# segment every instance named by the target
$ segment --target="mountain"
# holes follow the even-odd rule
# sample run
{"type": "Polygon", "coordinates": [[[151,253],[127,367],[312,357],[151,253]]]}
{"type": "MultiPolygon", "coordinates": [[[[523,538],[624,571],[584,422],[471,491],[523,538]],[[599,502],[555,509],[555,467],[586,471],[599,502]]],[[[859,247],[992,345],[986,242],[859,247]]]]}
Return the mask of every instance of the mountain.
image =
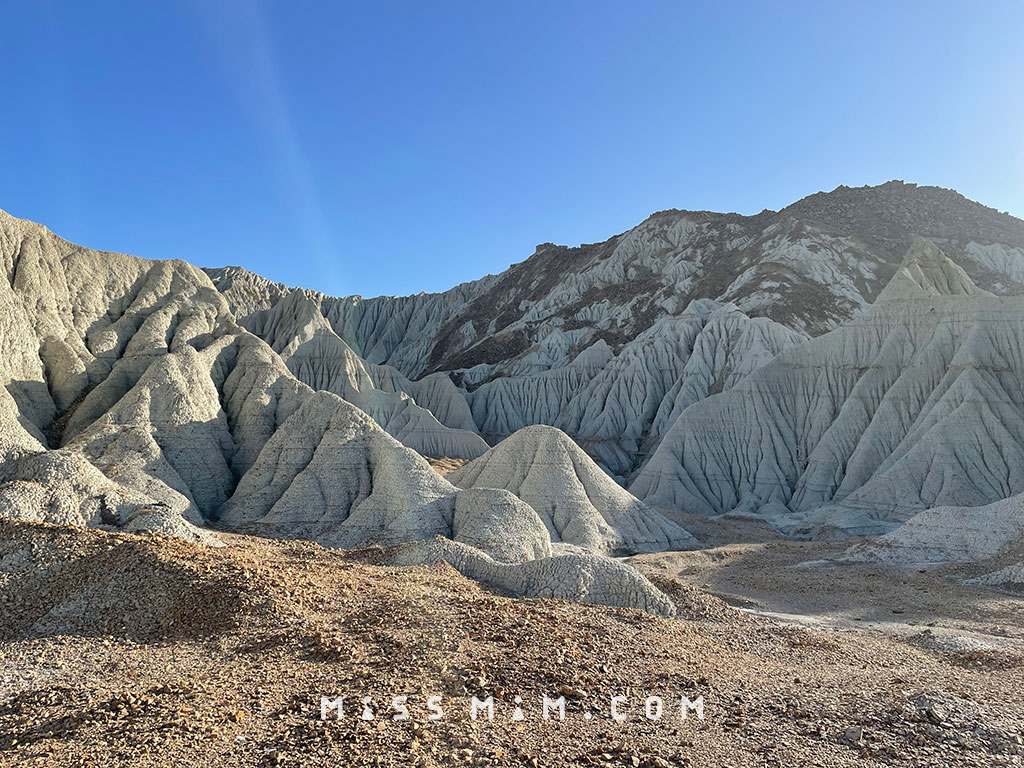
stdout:
{"type": "MultiPolygon", "coordinates": [[[[39,225],[0,213],[0,346],[0,516],[100,528],[163,533],[216,545],[211,527],[252,530],[286,538],[308,538],[345,548],[412,543],[440,535],[459,542],[444,552],[454,564],[513,562],[572,582],[574,566],[591,587],[570,593],[582,599],[643,600],[642,607],[658,606],[657,591],[627,566],[585,555],[567,564],[554,556],[548,531],[532,508],[501,489],[461,491],[436,474],[421,456],[386,433],[367,413],[328,389],[317,390],[296,379],[286,364],[307,357],[318,324],[295,308],[292,343],[279,351],[237,324],[225,298],[204,272],[182,261],[155,261],[86,249],[63,240],[39,225]],[[631,590],[617,590],[616,583],[633,583],[631,590]]],[[[364,407],[377,406],[391,424],[401,416],[414,424],[405,437],[438,422],[402,395],[375,390],[366,401],[339,387],[364,407]]],[[[349,357],[349,382],[364,385],[363,374],[381,384],[387,377],[349,357]]],[[[547,582],[539,578],[516,589],[545,589],[547,582]]],[[[423,559],[437,560],[437,549],[416,550],[423,559]]],[[[452,428],[444,439],[465,439],[452,428]]],[[[498,585],[507,575],[487,572],[498,585]]],[[[662,516],[646,509],[657,526],[662,516]]]]}
{"type": "MultiPolygon", "coordinates": [[[[292,296],[301,295],[312,313],[361,360],[400,372],[388,382],[431,412],[444,427],[478,433],[492,445],[525,425],[548,424],[567,431],[605,469],[622,480],[635,474],[685,407],[731,387],[780,352],[860,317],[896,273],[915,235],[930,238],[982,288],[1000,296],[1024,293],[1024,222],[971,201],[951,190],[893,181],[875,187],[845,188],[812,195],[777,212],[765,211],[753,216],[670,210],[654,214],[635,228],[601,243],[570,248],[543,243],[531,257],[501,273],[439,293],[397,298],[334,297],[276,284],[235,267],[207,270],[241,324],[277,348],[287,343],[277,335],[292,296]],[[459,400],[470,405],[470,422],[459,400]]],[[[333,370],[333,351],[290,366],[300,379],[316,387],[314,371],[333,370]]],[[[441,449],[419,443],[428,454],[441,449]]]]}
{"type": "Polygon", "coordinates": [[[364,300],[284,287],[237,268],[200,270],[182,261],[156,262],[74,246],[40,226],[0,213],[0,252],[7,277],[0,289],[0,515],[62,523],[164,532],[215,545],[210,526],[283,537],[303,537],[336,547],[405,546],[400,557],[454,562],[514,591],[549,591],[548,576],[570,563],[593,588],[558,587],[557,593],[639,601],[647,587],[620,594],[596,582],[613,567],[578,558],[694,545],[677,523],[692,515],[755,516],[792,535],[885,533],[934,506],[968,511],[1024,492],[1024,359],[1024,223],[945,190],[892,182],[877,187],[839,188],[757,216],[668,210],[601,244],[569,249],[547,245],[505,272],[437,294],[364,300]],[[446,480],[432,471],[422,455],[473,460],[446,480]]]}
{"type": "Polygon", "coordinates": [[[564,432],[544,425],[522,428],[479,458],[451,473],[447,479],[461,488],[498,488],[507,490],[536,510],[554,540],[571,544],[593,551],[622,552],[660,551],[695,546],[697,542],[688,533],[651,510],[612,480],[564,432]]]}
{"type": "Polygon", "coordinates": [[[816,535],[831,527],[862,534],[884,533],[930,506],[977,507],[1024,491],[1024,296],[997,297],[977,287],[964,269],[953,263],[931,242],[918,237],[898,270],[866,315],[841,328],[785,352],[729,391],[682,412],[630,489],[652,506],[713,515],[732,511],[760,516],[793,533],[816,535]]]}

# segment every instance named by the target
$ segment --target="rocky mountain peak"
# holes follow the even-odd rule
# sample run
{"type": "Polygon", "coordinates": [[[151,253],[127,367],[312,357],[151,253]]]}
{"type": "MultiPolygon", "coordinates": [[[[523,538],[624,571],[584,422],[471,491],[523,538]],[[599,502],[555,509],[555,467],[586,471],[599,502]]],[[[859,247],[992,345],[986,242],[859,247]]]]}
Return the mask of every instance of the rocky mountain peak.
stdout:
{"type": "Polygon", "coordinates": [[[908,183],[901,180],[892,180],[879,185],[858,187],[840,186],[830,192],[820,192],[806,197],[783,209],[780,213],[820,224],[840,234],[854,236],[899,258],[909,248],[915,235],[922,235],[942,242],[943,247],[962,247],[972,241],[983,243],[998,242],[1017,247],[1024,247],[1024,221],[971,200],[952,189],[908,183]]]}
{"type": "MultiPolygon", "coordinates": [[[[543,423],[562,428],[619,480],[634,475],[683,408],[723,391],[782,350],[862,317],[888,286],[888,297],[912,291],[1024,293],[1024,222],[971,201],[951,190],[892,181],[881,185],[815,193],[782,209],[753,215],[668,209],[653,214],[635,227],[602,242],[569,247],[543,242],[529,258],[500,274],[465,283],[443,293],[394,298],[331,297],[304,290],[324,318],[318,338],[288,365],[314,388],[341,381],[337,338],[359,358],[382,369],[367,370],[383,387],[400,390],[438,417],[433,440],[414,444],[425,451],[460,448],[463,459],[480,455],[471,438],[446,434],[444,428],[478,432],[492,445],[523,427],[543,423]],[[927,259],[906,267],[903,260],[918,236],[945,252],[942,265],[927,259]]],[[[297,291],[228,269],[208,271],[243,326],[282,349],[272,330],[293,325],[282,297],[297,291]]],[[[389,406],[374,415],[393,434],[409,435],[410,419],[389,406]]],[[[330,384],[343,398],[353,388],[330,384]]]]}

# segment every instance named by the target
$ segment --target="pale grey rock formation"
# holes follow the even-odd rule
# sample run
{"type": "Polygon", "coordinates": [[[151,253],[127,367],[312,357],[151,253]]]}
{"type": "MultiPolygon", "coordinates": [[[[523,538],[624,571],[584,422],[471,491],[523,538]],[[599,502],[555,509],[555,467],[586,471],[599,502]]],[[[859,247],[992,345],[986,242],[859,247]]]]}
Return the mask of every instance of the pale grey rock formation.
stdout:
{"type": "MultiPolygon", "coordinates": [[[[240,482],[220,521],[231,528],[276,536],[297,536],[314,539],[325,545],[348,548],[371,544],[388,545],[439,535],[470,544],[500,561],[517,562],[551,555],[551,537],[538,512],[506,490],[487,488],[460,490],[432,470],[423,458],[378,429],[367,415],[330,393],[319,392],[283,423],[240,482]]],[[[610,537],[622,538],[623,533],[610,528],[610,537]]]]}
{"type": "Polygon", "coordinates": [[[804,340],[803,336],[765,318],[750,319],[734,306],[706,300],[692,302],[680,315],[663,317],[615,356],[605,340],[594,341],[565,363],[567,342],[584,343],[589,335],[554,332],[555,340],[499,366],[489,366],[489,380],[466,395],[479,430],[489,441],[497,442],[523,427],[538,424],[557,426],[576,440],[612,477],[625,478],[655,448],[664,430],[687,404],[727,388],[783,350],[804,340]]]}
{"type": "Polygon", "coordinates": [[[648,449],[653,452],[663,435],[687,407],[712,395],[731,389],[748,374],[768,363],[781,352],[804,341],[805,337],[765,318],[749,318],[732,305],[721,305],[706,300],[692,302],[686,313],[701,317],[702,324],[680,374],[661,402],[648,434],[648,449]]]}
{"type": "MultiPolygon", "coordinates": [[[[0,254],[7,279],[0,282],[0,301],[4,309],[0,342],[0,378],[5,386],[0,402],[0,443],[3,447],[1,502],[5,515],[69,524],[127,526],[142,512],[159,513],[162,495],[151,495],[131,472],[107,474],[93,464],[85,442],[57,450],[81,408],[80,423],[86,423],[85,414],[99,414],[132,389],[153,361],[170,357],[170,349],[204,342],[217,326],[232,322],[224,300],[201,271],[183,262],[148,262],[130,257],[93,251],[69,244],[38,225],[0,213],[0,254]]],[[[182,498],[176,513],[186,513],[190,504],[182,498]]],[[[189,518],[200,523],[198,513],[189,518]]]]}
{"type": "MultiPolygon", "coordinates": [[[[0,282],[0,378],[0,516],[177,536],[215,546],[221,542],[202,526],[209,524],[292,537],[308,537],[339,548],[416,541],[439,535],[463,541],[491,563],[515,568],[552,558],[550,534],[536,511],[504,489],[458,490],[432,470],[424,459],[378,426],[378,420],[401,439],[451,455],[482,453],[487,446],[473,430],[443,425],[402,390],[409,389],[451,423],[474,426],[466,401],[446,376],[432,376],[413,383],[392,367],[368,363],[356,356],[305,294],[283,294],[264,316],[272,346],[240,327],[206,274],[183,262],[158,262],[92,251],[67,243],[40,226],[1,215],[0,254],[8,279],[0,282]],[[319,391],[296,379],[293,370],[320,387],[319,391]],[[341,390],[358,407],[330,390],[341,390]]],[[[601,569],[577,552],[559,568],[555,590],[564,595],[612,594],[613,586],[586,587],[601,569]],[[572,585],[572,564],[578,562],[582,587],[572,585]]],[[[526,566],[540,575],[546,566],[526,566]]]]}
{"type": "Polygon", "coordinates": [[[804,340],[803,336],[765,318],[750,319],[733,305],[694,301],[679,317],[662,317],[599,372],[571,399],[557,423],[617,478],[630,474],[646,454],[653,452],[667,428],[689,404],[734,386],[743,376],[775,357],[779,352],[804,340]]]}
{"type": "Polygon", "coordinates": [[[485,552],[497,561],[519,563],[552,556],[552,549],[549,531],[535,510],[510,492],[502,490],[485,488],[471,488],[457,491],[456,496],[450,538],[485,552]]]}
{"type": "Polygon", "coordinates": [[[534,426],[520,430],[482,456],[448,475],[448,479],[461,488],[499,488],[509,491],[533,508],[545,525],[553,541],[575,545],[589,551],[618,554],[657,551],[697,545],[692,536],[632,496],[609,477],[564,433],[552,427],[534,426]]]}
{"type": "Polygon", "coordinates": [[[365,362],[335,333],[312,298],[301,292],[293,292],[274,305],[265,318],[265,339],[280,355],[296,378],[315,389],[333,392],[366,412],[390,434],[420,453],[434,457],[474,458],[486,451],[487,445],[478,433],[466,401],[448,377],[440,375],[427,377],[420,382],[412,382],[392,367],[365,362]]]}
{"type": "MultiPolygon", "coordinates": [[[[391,388],[405,393],[446,427],[480,433],[492,445],[525,425],[546,424],[562,428],[618,480],[632,479],[682,411],[696,400],[728,389],[780,351],[859,317],[893,276],[915,234],[930,236],[981,286],[1000,295],[1024,292],[1024,222],[968,201],[950,190],[894,183],[813,195],[780,211],[749,216],[666,210],[604,243],[567,248],[544,243],[532,257],[502,273],[441,293],[399,298],[334,298],[271,283],[237,268],[208,270],[245,326],[279,349],[277,307],[300,294],[358,359],[391,366],[404,380],[393,376],[391,388]],[[469,393],[445,385],[428,400],[416,378],[426,373],[451,378],[469,393]],[[464,396],[471,410],[471,421],[458,401],[464,396]]],[[[416,436],[438,428],[411,416],[398,421],[414,428],[388,426],[392,409],[337,386],[331,390],[372,411],[377,422],[408,445],[437,454],[442,448],[416,436]]],[[[302,368],[289,364],[303,381],[319,389],[314,373],[332,369],[320,360],[335,353],[312,349],[302,368]]],[[[457,444],[447,435],[443,448],[467,456],[481,446],[462,434],[457,444]]]]}
{"type": "Polygon", "coordinates": [[[70,441],[69,445],[82,450],[92,463],[123,485],[165,503],[196,524],[215,515],[231,494],[235,479],[228,461],[235,448],[226,416],[220,405],[219,394],[210,377],[208,356],[189,347],[155,360],[130,390],[117,399],[104,413],[70,441]]]}
{"type": "Polygon", "coordinates": [[[559,423],[562,412],[577,393],[600,372],[611,359],[610,348],[602,341],[597,341],[563,367],[494,378],[468,394],[473,416],[482,434],[496,442],[525,427],[537,424],[555,425],[559,423]]]}
{"type": "Polygon", "coordinates": [[[755,216],[666,211],[603,243],[570,249],[547,244],[504,273],[436,294],[399,298],[335,298],[278,285],[234,267],[203,272],[181,261],[157,262],[80,249],[37,225],[0,215],[0,418],[0,507],[4,514],[193,535],[209,520],[343,545],[460,536],[498,560],[534,562],[573,544],[604,552],[690,544],[631,497],[608,504],[607,477],[561,436],[549,443],[554,470],[539,467],[531,424],[558,426],[646,502],[669,510],[761,516],[797,535],[886,532],[933,506],[977,508],[1024,491],[1024,410],[1020,390],[1024,289],[1024,223],[942,190],[893,182],[875,188],[841,189],[755,216]],[[493,479],[464,481],[472,496],[437,477],[415,453],[485,459],[511,447],[516,455],[490,467],[493,479]],[[565,486],[562,496],[538,489],[553,478],[565,486]],[[921,241],[902,259],[918,233],[946,251],[921,241]],[[513,436],[485,455],[486,444],[513,436]]]}
{"type": "Polygon", "coordinates": [[[368,415],[329,392],[317,392],[281,425],[262,450],[255,464],[242,478],[220,521],[233,528],[253,523],[260,532],[313,538],[326,545],[347,548],[366,543],[392,543],[423,538],[435,534],[450,535],[455,489],[416,454],[379,429],[368,415]]]}
{"type": "Polygon", "coordinates": [[[50,522],[56,524],[99,527],[126,525],[141,515],[154,511],[152,500],[131,491],[107,478],[80,453],[66,449],[29,454],[1,465],[3,481],[0,485],[0,517],[50,522]]]}
{"type": "Polygon", "coordinates": [[[1024,493],[980,507],[961,507],[941,506],[922,511],[891,532],[851,547],[846,556],[849,560],[903,563],[966,563],[988,560],[1018,542],[1024,542],[1024,493]]]}
{"type": "Polygon", "coordinates": [[[653,506],[711,515],[734,511],[762,514],[786,530],[813,535],[831,527],[862,534],[886,532],[924,509],[938,505],[979,506],[1024,491],[1024,475],[1017,470],[1024,458],[1024,406],[1019,395],[1024,366],[1021,341],[1024,330],[1024,298],[998,298],[976,287],[962,268],[949,261],[932,243],[919,239],[873,308],[861,320],[784,353],[725,393],[692,406],[682,413],[630,490],[653,506]]]}
{"type": "MultiPolygon", "coordinates": [[[[433,342],[451,314],[465,307],[477,296],[488,289],[496,279],[492,276],[458,286],[442,294],[419,294],[408,297],[383,297],[367,300],[357,296],[335,298],[311,290],[286,288],[236,266],[206,270],[229,302],[235,315],[245,327],[260,337],[266,337],[274,306],[296,290],[314,301],[333,330],[362,359],[372,363],[387,363],[411,378],[424,374],[424,362],[430,357],[433,342]]],[[[474,330],[463,334],[469,338],[476,338],[474,330]]]]}
{"type": "MultiPolygon", "coordinates": [[[[1024,291],[1024,222],[967,200],[951,190],[891,182],[874,187],[846,188],[812,195],[778,212],[765,211],[755,216],[687,211],[662,211],[625,233],[601,243],[573,248],[544,244],[529,258],[499,275],[460,285],[445,293],[406,297],[332,298],[306,290],[336,333],[365,361],[390,364],[411,379],[428,372],[470,370],[479,365],[500,367],[519,357],[523,366],[563,367],[565,363],[547,356],[570,356],[599,337],[616,353],[665,315],[676,315],[697,298],[732,303],[750,317],[766,317],[805,335],[820,335],[858,316],[875,299],[897,269],[915,234],[931,238],[982,287],[999,295],[1024,291]]],[[[232,267],[208,271],[244,325],[263,338],[269,309],[294,290],[232,267]]],[[[522,375],[532,371],[509,367],[505,375],[522,375]]]]}
{"type": "Polygon", "coordinates": [[[471,546],[440,537],[402,545],[386,553],[386,561],[395,566],[411,566],[447,563],[465,576],[506,593],[521,597],[562,599],[589,604],[635,608],[660,616],[674,616],[675,608],[670,599],[633,568],[609,558],[591,554],[566,554],[534,559],[518,564],[498,562],[483,552],[471,546]]]}
{"type": "Polygon", "coordinates": [[[182,262],[155,262],[80,248],[57,238],[42,227],[4,215],[0,228],[8,280],[0,285],[0,296],[6,308],[1,362],[6,387],[0,400],[4,454],[2,491],[5,513],[55,522],[159,528],[162,520],[180,534],[183,522],[199,525],[217,517],[274,432],[315,393],[292,377],[277,353],[236,325],[224,299],[204,273],[182,262]],[[144,520],[132,521],[140,510],[149,510],[144,520]]]}

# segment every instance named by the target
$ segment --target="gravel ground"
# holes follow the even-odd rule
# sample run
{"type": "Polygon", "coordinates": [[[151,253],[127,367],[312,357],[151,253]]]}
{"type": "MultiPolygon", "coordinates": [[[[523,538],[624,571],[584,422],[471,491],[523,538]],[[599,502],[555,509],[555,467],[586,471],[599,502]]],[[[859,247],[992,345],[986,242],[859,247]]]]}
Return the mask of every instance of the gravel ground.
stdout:
{"type": "MultiPolygon", "coordinates": [[[[742,600],[740,583],[756,584],[765,594],[754,610],[784,607],[801,582],[839,601],[845,588],[840,572],[789,568],[806,553],[757,544],[731,558],[727,547],[688,562],[653,556],[638,562],[679,605],[680,619],[662,619],[635,611],[504,597],[484,590],[447,567],[393,569],[373,564],[373,552],[341,553],[312,544],[223,535],[224,549],[206,549],[169,539],[0,522],[0,765],[189,766],[381,766],[516,765],[664,766],[1021,765],[1024,715],[1024,655],[1011,644],[981,652],[942,649],[874,628],[812,627],[736,610],[699,586],[742,600]],[[565,696],[566,719],[542,719],[540,698],[565,696]],[[471,696],[495,698],[495,719],[469,718],[471,696]],[[321,721],[321,695],[344,697],[344,715],[321,721]],[[679,718],[679,698],[703,696],[704,717],[679,718]],[[642,716],[646,696],[664,699],[664,715],[655,722],[642,716]],[[391,698],[407,694],[410,720],[392,720],[391,698]],[[773,562],[782,572],[778,603],[770,602],[775,575],[757,568],[773,562]],[[625,696],[624,723],[610,718],[611,696],[625,696]],[[442,719],[427,720],[429,695],[442,696],[442,719]],[[362,719],[364,695],[372,697],[368,719],[362,719]],[[524,717],[513,719],[518,695],[524,717]]],[[[1020,635],[1019,615],[1004,607],[960,620],[979,633],[1005,619],[1009,642],[1020,635]]],[[[978,590],[973,593],[998,602],[1011,600],[978,590]]]]}
{"type": "Polygon", "coordinates": [[[775,540],[726,545],[687,552],[659,553],[632,558],[630,562],[650,577],[674,580],[705,590],[743,611],[810,628],[838,631],[863,631],[949,651],[1024,654],[1024,600],[1022,596],[966,586],[957,577],[972,575],[972,566],[897,567],[859,563],[836,563],[849,544],[841,542],[801,542],[775,540]]]}

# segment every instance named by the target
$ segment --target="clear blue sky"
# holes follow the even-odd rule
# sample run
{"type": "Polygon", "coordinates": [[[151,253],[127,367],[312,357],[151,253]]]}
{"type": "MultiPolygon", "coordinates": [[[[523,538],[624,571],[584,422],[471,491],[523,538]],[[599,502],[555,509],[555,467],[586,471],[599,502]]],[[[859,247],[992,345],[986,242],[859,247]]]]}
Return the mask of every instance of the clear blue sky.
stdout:
{"type": "Polygon", "coordinates": [[[967,2],[632,2],[507,0],[338,2],[219,0],[136,2],[9,0],[3,3],[0,207],[85,245],[157,258],[181,257],[203,266],[240,264],[275,279],[339,294],[400,294],[443,289],[529,257],[538,242],[591,243],[631,227],[656,210],[673,207],[752,212],[784,205],[816,190],[896,179],[953,187],[983,203],[1024,216],[1024,2],[967,2]]]}

